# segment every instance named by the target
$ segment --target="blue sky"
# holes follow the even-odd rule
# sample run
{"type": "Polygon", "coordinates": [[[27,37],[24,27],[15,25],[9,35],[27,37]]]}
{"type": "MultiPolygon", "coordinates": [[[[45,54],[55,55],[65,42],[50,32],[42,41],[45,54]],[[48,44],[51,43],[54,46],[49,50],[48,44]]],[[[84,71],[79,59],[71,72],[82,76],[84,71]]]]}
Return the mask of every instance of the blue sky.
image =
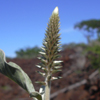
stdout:
{"type": "Polygon", "coordinates": [[[6,56],[13,57],[15,57],[15,51],[20,49],[22,48],[38,46],[42,46],[42,42],[44,38],[44,34],[47,26],[47,24],[54,8],[57,6],[59,7],[59,13],[61,25],[60,29],[61,29],[60,33],[62,33],[61,36],[61,43],[63,44],[67,44],[73,42],[78,43],[82,42],[86,43],[87,42],[86,38],[82,35],[81,31],[77,30],[78,29],[73,29],[74,25],[78,22],[80,22],[84,20],[95,19],[99,19],[100,17],[100,0],[0,0],[0,49],[1,49],[5,52],[6,56]]]}

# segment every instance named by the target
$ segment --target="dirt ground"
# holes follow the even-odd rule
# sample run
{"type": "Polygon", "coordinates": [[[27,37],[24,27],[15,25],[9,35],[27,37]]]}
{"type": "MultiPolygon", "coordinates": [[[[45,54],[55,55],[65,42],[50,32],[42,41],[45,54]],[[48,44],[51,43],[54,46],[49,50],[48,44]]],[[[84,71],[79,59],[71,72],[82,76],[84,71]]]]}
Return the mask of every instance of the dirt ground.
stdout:
{"type": "MultiPolygon", "coordinates": [[[[54,81],[52,81],[51,86],[51,100],[100,100],[100,74],[97,74],[93,79],[89,80],[89,75],[96,71],[95,69],[91,68],[90,64],[87,58],[85,56],[85,62],[84,62],[80,64],[78,63],[81,62],[80,54],[79,56],[76,56],[77,52],[77,51],[71,49],[67,49],[63,51],[62,50],[61,55],[62,55],[61,60],[63,60],[62,65],[62,72],[58,72],[55,76],[61,76],[64,78],[54,81]],[[84,84],[74,88],[68,90],[67,87],[74,85],[79,82],[83,80],[85,80],[84,79],[88,81],[84,84]],[[53,94],[56,93],[56,94],[54,97],[53,94]],[[79,61],[75,60],[78,59],[79,59],[79,61]],[[78,67],[81,66],[83,67],[78,67]],[[65,89],[67,90],[64,90],[65,89]],[[61,92],[58,92],[59,91],[61,92]]],[[[28,93],[20,87],[14,82],[8,78],[1,74],[0,75],[0,100],[32,100],[34,99],[30,98],[28,93]]],[[[32,81],[36,90],[38,91],[40,87],[41,86],[37,84],[34,82],[44,80],[44,78],[37,73],[36,72],[37,70],[41,70],[34,65],[36,65],[40,62],[39,61],[37,58],[31,59],[19,59],[15,58],[13,59],[8,59],[7,62],[11,61],[19,65],[28,75],[32,81]]]]}

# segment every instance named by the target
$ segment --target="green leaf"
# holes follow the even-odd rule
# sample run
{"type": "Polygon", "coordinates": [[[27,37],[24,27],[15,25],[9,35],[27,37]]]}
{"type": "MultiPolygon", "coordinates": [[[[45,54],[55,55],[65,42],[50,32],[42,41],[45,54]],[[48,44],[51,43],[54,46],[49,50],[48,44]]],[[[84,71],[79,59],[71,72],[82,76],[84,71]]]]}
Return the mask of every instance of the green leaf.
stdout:
{"type": "Polygon", "coordinates": [[[63,71],[61,70],[53,70],[52,73],[53,74],[57,72],[63,71]]]}
{"type": "Polygon", "coordinates": [[[39,99],[37,100],[42,100],[42,98],[41,94],[35,91],[36,92],[32,92],[30,95],[30,97],[31,97],[35,98],[34,97],[38,99],[34,99],[36,100],[39,99]]]}
{"type": "Polygon", "coordinates": [[[47,75],[46,74],[39,71],[35,71],[38,73],[43,76],[47,75]]]}
{"type": "Polygon", "coordinates": [[[60,63],[64,61],[54,61],[53,64],[53,66],[60,66],[62,64],[60,63]]]}
{"type": "Polygon", "coordinates": [[[36,67],[40,68],[46,73],[47,73],[47,69],[43,67],[40,65],[36,65],[36,67]]]}
{"type": "Polygon", "coordinates": [[[44,100],[45,91],[45,87],[46,86],[42,85],[39,90],[39,92],[42,96],[42,100],[44,100]]]}
{"type": "Polygon", "coordinates": [[[42,85],[46,85],[46,83],[42,81],[38,81],[34,82],[42,85]]]}
{"type": "Polygon", "coordinates": [[[63,77],[52,77],[51,80],[55,80],[60,79],[63,77]]]}
{"type": "MultiPolygon", "coordinates": [[[[16,64],[12,62],[7,63],[5,59],[5,57],[4,53],[0,48],[0,73],[1,73],[8,77],[15,82],[24,89],[30,94],[35,93],[36,92],[37,93],[34,88],[34,87],[30,79],[26,73],[16,64]]],[[[42,95],[37,94],[40,96],[42,95]]]]}
{"type": "Polygon", "coordinates": [[[60,68],[62,68],[62,66],[54,66],[54,68],[52,69],[56,70],[60,68]]]}

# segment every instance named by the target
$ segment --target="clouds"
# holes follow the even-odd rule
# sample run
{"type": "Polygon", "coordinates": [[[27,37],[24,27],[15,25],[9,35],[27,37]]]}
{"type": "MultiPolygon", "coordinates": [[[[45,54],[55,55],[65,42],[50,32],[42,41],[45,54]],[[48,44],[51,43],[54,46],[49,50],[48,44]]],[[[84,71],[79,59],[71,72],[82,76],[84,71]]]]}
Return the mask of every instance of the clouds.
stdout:
{"type": "Polygon", "coordinates": [[[77,31],[72,27],[68,27],[70,28],[62,29],[61,32],[62,34],[65,33],[63,34],[67,33],[71,33],[77,31]]]}

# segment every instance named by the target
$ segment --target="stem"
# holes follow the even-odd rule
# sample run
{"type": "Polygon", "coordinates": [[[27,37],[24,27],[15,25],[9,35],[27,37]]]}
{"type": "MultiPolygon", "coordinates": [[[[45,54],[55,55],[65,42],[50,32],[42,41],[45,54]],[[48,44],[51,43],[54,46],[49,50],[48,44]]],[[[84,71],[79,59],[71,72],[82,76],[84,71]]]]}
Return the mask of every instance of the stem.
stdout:
{"type": "MultiPolygon", "coordinates": [[[[46,80],[45,93],[45,99],[43,100],[50,100],[50,93],[51,81],[50,80],[48,81],[46,80]]],[[[47,78],[46,77],[46,79],[47,79],[47,78]]]]}

